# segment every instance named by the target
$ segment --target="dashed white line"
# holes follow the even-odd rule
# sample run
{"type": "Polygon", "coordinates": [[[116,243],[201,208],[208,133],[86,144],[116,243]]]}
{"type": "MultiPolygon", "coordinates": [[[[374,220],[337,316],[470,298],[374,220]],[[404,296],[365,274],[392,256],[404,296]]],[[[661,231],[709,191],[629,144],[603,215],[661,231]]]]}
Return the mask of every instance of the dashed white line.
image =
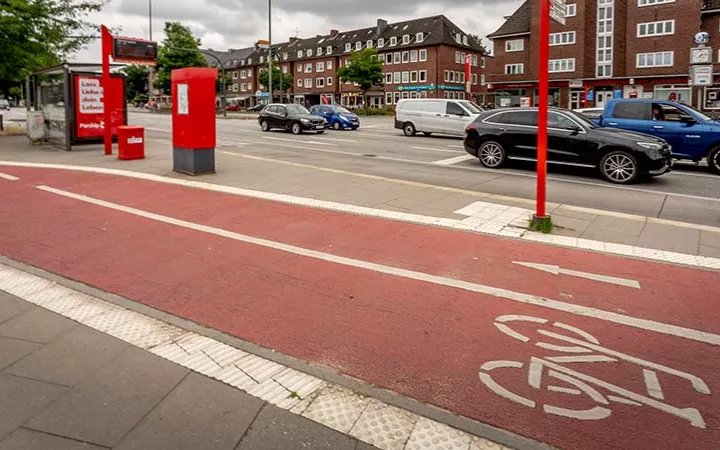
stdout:
{"type": "Polygon", "coordinates": [[[11,181],[18,181],[19,179],[19,178],[12,175],[7,174],[3,173],[0,173],[0,178],[2,178],[11,181]]]}

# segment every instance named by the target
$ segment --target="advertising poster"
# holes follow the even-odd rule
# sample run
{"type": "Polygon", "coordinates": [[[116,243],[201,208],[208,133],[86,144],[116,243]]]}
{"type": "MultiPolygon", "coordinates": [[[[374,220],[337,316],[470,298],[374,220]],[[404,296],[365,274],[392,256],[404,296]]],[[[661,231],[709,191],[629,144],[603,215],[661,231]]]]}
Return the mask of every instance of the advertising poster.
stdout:
{"type": "MultiPolygon", "coordinates": [[[[79,139],[102,138],[104,133],[104,92],[101,75],[74,75],[75,99],[75,136],[79,139]]],[[[117,127],[124,125],[125,119],[124,106],[124,83],[122,78],[114,76],[111,80],[111,87],[108,102],[111,109],[111,127],[113,135],[117,136],[117,127]]]]}

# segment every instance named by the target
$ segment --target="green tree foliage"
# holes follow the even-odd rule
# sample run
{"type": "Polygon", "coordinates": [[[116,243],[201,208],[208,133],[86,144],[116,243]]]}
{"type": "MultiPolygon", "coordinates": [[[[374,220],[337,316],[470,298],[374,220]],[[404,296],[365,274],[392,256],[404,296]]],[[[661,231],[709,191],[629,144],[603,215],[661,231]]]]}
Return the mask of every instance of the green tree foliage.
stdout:
{"type": "Polygon", "coordinates": [[[99,35],[99,28],[87,21],[88,14],[102,9],[106,0],[0,0],[0,92],[7,94],[11,87],[19,85],[30,72],[59,63],[69,55],[85,46],[93,36],[99,35]]]}
{"type": "Polygon", "coordinates": [[[353,52],[349,58],[349,64],[345,66],[341,66],[337,71],[340,82],[344,82],[348,81],[357,83],[362,91],[366,99],[366,92],[373,86],[382,84],[384,80],[383,63],[378,57],[378,51],[374,48],[366,48],[360,51],[353,52]]]}
{"type": "Polygon", "coordinates": [[[154,84],[156,88],[167,94],[171,93],[171,70],[192,67],[205,67],[208,65],[206,60],[203,55],[199,50],[201,43],[199,39],[195,37],[189,27],[185,26],[178,22],[166,22],[164,27],[165,37],[158,49],[158,56],[156,68],[157,74],[154,84]]]}
{"type": "MultiPolygon", "coordinates": [[[[222,70],[218,69],[218,76],[216,80],[216,93],[222,93],[223,91],[223,87],[222,70]]],[[[225,85],[226,89],[231,87],[233,83],[232,77],[230,73],[226,71],[225,80],[225,85]]]]}
{"type": "Polygon", "coordinates": [[[469,34],[468,37],[483,49],[481,51],[482,55],[488,55],[489,53],[487,49],[480,36],[476,34],[469,34]]]}
{"type": "MultiPolygon", "coordinates": [[[[276,65],[272,66],[273,75],[272,80],[273,86],[273,90],[279,90],[283,92],[287,91],[293,84],[293,79],[292,75],[288,74],[283,74],[279,67],[276,65]]],[[[258,79],[259,83],[264,86],[268,86],[268,74],[267,70],[263,70],[259,75],[258,79]]]]}
{"type": "Polygon", "coordinates": [[[147,66],[139,65],[130,65],[122,69],[125,75],[126,89],[126,99],[131,100],[140,94],[148,95],[148,85],[147,87],[149,70],[147,66]]]}

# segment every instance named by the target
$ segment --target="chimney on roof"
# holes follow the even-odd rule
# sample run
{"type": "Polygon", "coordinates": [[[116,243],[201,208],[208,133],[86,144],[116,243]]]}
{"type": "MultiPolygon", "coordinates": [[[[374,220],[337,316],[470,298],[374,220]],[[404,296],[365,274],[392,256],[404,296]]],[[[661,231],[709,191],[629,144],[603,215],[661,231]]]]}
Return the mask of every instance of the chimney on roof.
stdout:
{"type": "Polygon", "coordinates": [[[289,37],[289,44],[292,44],[296,42],[299,38],[294,36],[293,37],[289,37]]]}
{"type": "Polygon", "coordinates": [[[335,29],[331,29],[330,31],[330,35],[333,39],[335,37],[339,34],[339,30],[335,29]]]}
{"type": "Polygon", "coordinates": [[[377,22],[377,35],[381,35],[387,29],[388,23],[386,20],[382,19],[378,19],[377,22]]]}

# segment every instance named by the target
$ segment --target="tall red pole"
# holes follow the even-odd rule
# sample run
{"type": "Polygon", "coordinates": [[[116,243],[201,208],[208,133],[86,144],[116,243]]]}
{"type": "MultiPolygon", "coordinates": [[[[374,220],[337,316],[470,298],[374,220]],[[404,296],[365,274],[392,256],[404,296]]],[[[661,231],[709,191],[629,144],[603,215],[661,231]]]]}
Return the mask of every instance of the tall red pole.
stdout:
{"type": "Polygon", "coordinates": [[[111,117],[110,105],[108,100],[109,96],[110,83],[110,56],[112,52],[113,39],[107,27],[103,25],[101,26],[102,66],[103,103],[104,141],[104,145],[105,155],[112,155],[112,140],[111,117]]]}
{"type": "MultiPolygon", "coordinates": [[[[464,63],[465,63],[465,68],[464,66],[465,71],[466,91],[470,95],[472,91],[471,84],[472,80],[471,67],[471,55],[466,55],[464,63]]],[[[469,100],[473,100],[471,94],[469,100]]]]}
{"type": "Polygon", "coordinates": [[[538,116],[537,157],[537,181],[536,204],[536,218],[545,218],[546,212],[546,205],[547,137],[548,105],[549,81],[549,39],[550,17],[550,0],[540,0],[540,24],[539,29],[540,37],[539,60],[538,67],[539,77],[538,116]]]}

